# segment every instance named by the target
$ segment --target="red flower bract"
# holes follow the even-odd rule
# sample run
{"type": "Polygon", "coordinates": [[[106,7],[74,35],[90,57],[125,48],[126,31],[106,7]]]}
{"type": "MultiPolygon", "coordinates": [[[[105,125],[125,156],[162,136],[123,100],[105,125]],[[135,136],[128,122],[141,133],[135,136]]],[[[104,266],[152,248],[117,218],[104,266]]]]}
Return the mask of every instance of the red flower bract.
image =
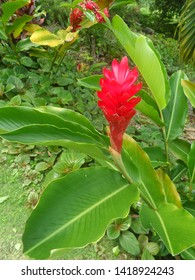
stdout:
{"type": "Polygon", "coordinates": [[[130,70],[127,57],[123,57],[120,63],[115,59],[113,60],[112,65],[112,70],[104,68],[103,70],[104,78],[101,78],[100,83],[102,90],[97,92],[99,98],[98,105],[102,110],[106,118],[109,123],[110,131],[110,137],[111,147],[120,153],[122,148],[123,135],[131,119],[136,112],[134,108],[140,101],[142,98],[133,96],[141,89],[142,83],[134,84],[138,77],[138,72],[136,68],[130,70]]]}

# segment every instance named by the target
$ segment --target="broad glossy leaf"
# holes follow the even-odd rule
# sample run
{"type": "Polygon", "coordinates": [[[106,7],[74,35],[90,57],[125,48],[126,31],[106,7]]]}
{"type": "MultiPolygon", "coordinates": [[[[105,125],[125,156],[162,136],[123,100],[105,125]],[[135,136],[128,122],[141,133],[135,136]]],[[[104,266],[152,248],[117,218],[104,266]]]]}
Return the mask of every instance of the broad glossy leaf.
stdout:
{"type": "Polygon", "coordinates": [[[187,166],[187,159],[190,149],[190,143],[182,139],[176,138],[178,139],[173,140],[169,142],[169,147],[172,153],[179,159],[183,161],[187,166]]]}
{"type": "Polygon", "coordinates": [[[104,75],[95,75],[87,77],[80,79],[78,79],[78,84],[85,87],[95,90],[99,90],[101,89],[100,84],[100,78],[104,77],[102,76],[104,75]]]}
{"type": "Polygon", "coordinates": [[[178,71],[171,76],[170,81],[171,93],[171,97],[169,102],[167,106],[163,112],[164,122],[165,122],[166,136],[167,141],[172,140],[176,138],[180,135],[182,131],[187,117],[188,109],[187,99],[185,95],[184,94],[183,89],[181,85],[181,81],[185,76],[185,75],[182,71],[178,71]]]}
{"type": "Polygon", "coordinates": [[[45,190],[37,206],[28,219],[23,237],[24,253],[33,258],[40,259],[44,259],[49,257],[51,250],[62,248],[81,247],[98,240],[104,235],[106,228],[110,222],[119,217],[124,217],[128,214],[130,205],[138,200],[138,191],[134,185],[129,185],[127,181],[123,179],[119,172],[102,167],[91,167],[93,168],[80,169],[50,183],[45,190]]]}
{"type": "Polygon", "coordinates": [[[6,23],[9,19],[14,13],[17,10],[21,8],[26,5],[29,1],[30,0],[18,0],[16,1],[9,1],[5,3],[2,5],[2,9],[3,13],[2,18],[1,18],[3,23],[6,23]]]}
{"type": "Polygon", "coordinates": [[[173,204],[169,203],[164,203],[159,206],[157,210],[154,210],[145,205],[143,205],[140,215],[143,223],[146,227],[152,227],[156,231],[167,248],[172,255],[176,255],[189,248],[195,245],[195,218],[188,212],[182,208],[179,208],[173,204]]]}
{"type": "Polygon", "coordinates": [[[63,40],[58,36],[43,28],[37,30],[31,35],[30,40],[34,43],[40,45],[46,46],[55,47],[64,43],[64,40],[63,40]]]}
{"type": "Polygon", "coordinates": [[[158,168],[157,173],[165,192],[166,202],[174,204],[179,208],[182,208],[181,200],[178,192],[176,187],[167,174],[160,169],[159,170],[158,168]]]}
{"type": "Polygon", "coordinates": [[[150,160],[148,156],[141,148],[134,139],[127,135],[124,136],[123,146],[127,153],[128,153],[128,157],[124,158],[122,155],[124,166],[128,166],[128,162],[129,160],[134,164],[135,168],[136,166],[135,173],[133,169],[127,169],[127,171],[134,181],[139,184],[140,189],[143,196],[149,202],[152,207],[157,208],[161,203],[165,201],[165,196],[164,192],[163,187],[160,182],[158,176],[152,166],[150,160]]]}
{"type": "Polygon", "coordinates": [[[181,80],[181,84],[183,87],[184,92],[187,97],[189,100],[192,106],[195,107],[195,83],[192,82],[187,80],[181,80]]]}
{"type": "Polygon", "coordinates": [[[63,128],[70,129],[73,133],[73,131],[82,133],[94,137],[94,139],[102,141],[99,134],[85,117],[80,114],[73,111],[55,107],[40,107],[36,109],[32,108],[22,107],[8,107],[4,108],[1,108],[0,113],[0,132],[5,133],[13,131],[26,126],[39,124],[44,126],[44,124],[49,125],[55,126],[59,128],[63,128]]]}
{"type": "Polygon", "coordinates": [[[160,57],[150,40],[142,35],[139,35],[132,32],[125,23],[119,16],[114,16],[112,23],[112,29],[117,38],[120,42],[136,65],[149,87],[155,100],[158,105],[159,109],[163,109],[166,105],[169,98],[169,87],[167,75],[166,70],[163,64],[160,59],[160,57]]]}
{"type": "Polygon", "coordinates": [[[143,98],[136,106],[136,109],[148,117],[158,125],[161,126],[165,125],[164,124],[160,118],[158,113],[154,107],[153,107],[147,103],[143,98]]]}
{"type": "Polygon", "coordinates": [[[42,124],[44,125],[32,125],[26,126],[12,132],[4,133],[1,137],[6,140],[12,142],[18,142],[27,145],[31,144],[47,146],[60,146],[73,149],[82,152],[91,156],[98,159],[109,160],[106,156],[106,152],[107,150],[103,147],[98,147],[98,143],[90,136],[65,128],[60,128],[50,125],[42,124]]]}
{"type": "Polygon", "coordinates": [[[191,148],[190,151],[188,155],[188,162],[187,160],[188,166],[190,177],[190,181],[191,183],[195,183],[195,141],[191,144],[191,148]]]}
{"type": "Polygon", "coordinates": [[[19,51],[23,51],[31,49],[33,47],[38,47],[37,44],[32,43],[30,40],[30,38],[25,38],[27,39],[20,40],[16,45],[16,49],[19,51]]]}

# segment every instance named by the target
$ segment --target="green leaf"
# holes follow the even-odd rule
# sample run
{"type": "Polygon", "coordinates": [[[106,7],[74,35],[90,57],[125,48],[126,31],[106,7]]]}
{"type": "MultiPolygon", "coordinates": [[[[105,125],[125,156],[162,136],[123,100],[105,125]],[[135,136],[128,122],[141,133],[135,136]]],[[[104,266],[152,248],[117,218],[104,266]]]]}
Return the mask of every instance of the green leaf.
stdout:
{"type": "Polygon", "coordinates": [[[166,200],[166,202],[174,204],[179,208],[182,208],[181,200],[178,192],[176,187],[167,174],[160,169],[158,169],[157,172],[159,178],[161,183],[163,186],[165,194],[166,200]]]}
{"type": "Polygon", "coordinates": [[[164,120],[165,121],[166,137],[167,141],[172,140],[178,137],[181,133],[184,127],[185,122],[187,117],[188,109],[187,99],[185,95],[184,94],[183,89],[181,85],[181,79],[185,77],[185,75],[182,71],[178,71],[171,76],[170,81],[171,93],[171,97],[169,102],[167,106],[163,112],[164,120]]]}
{"type": "Polygon", "coordinates": [[[172,255],[176,255],[189,248],[195,245],[195,218],[189,214],[190,213],[182,208],[179,208],[173,204],[169,203],[162,203],[157,210],[154,210],[145,205],[143,205],[140,213],[142,221],[145,227],[152,227],[156,231],[167,248],[172,255]]]}
{"type": "Polygon", "coordinates": [[[89,243],[97,241],[104,235],[106,228],[111,221],[120,217],[124,217],[128,214],[130,205],[139,199],[137,188],[133,185],[129,185],[127,181],[123,179],[119,172],[102,167],[91,167],[93,168],[80,169],[50,183],[45,190],[38,204],[28,220],[23,237],[24,251],[29,257],[39,259],[44,259],[49,257],[51,250],[60,248],[83,247],[89,243]]]}
{"type": "Polygon", "coordinates": [[[17,106],[21,105],[21,99],[20,95],[17,95],[15,96],[10,100],[8,104],[11,106],[17,106]]]}
{"type": "Polygon", "coordinates": [[[86,155],[84,154],[72,151],[68,152],[69,151],[64,151],[61,155],[59,160],[58,161],[55,165],[53,169],[56,173],[64,175],[72,171],[79,169],[85,162],[86,155]]]}
{"type": "Polygon", "coordinates": [[[16,45],[17,52],[18,51],[25,51],[31,49],[33,47],[38,47],[37,44],[32,43],[30,40],[30,38],[26,38],[24,39],[23,39],[19,41],[18,42],[16,45]]]}
{"type": "Polygon", "coordinates": [[[167,75],[166,70],[163,64],[160,59],[159,55],[155,49],[151,41],[143,35],[139,35],[132,32],[125,23],[119,16],[114,16],[112,23],[112,28],[114,33],[133,61],[136,65],[149,87],[155,100],[158,105],[158,108],[161,109],[165,108],[169,97],[169,87],[167,75]]]}
{"type": "Polygon", "coordinates": [[[2,18],[2,22],[5,24],[14,13],[17,10],[21,8],[26,5],[29,1],[27,0],[18,0],[16,1],[9,1],[3,4],[2,7],[2,11],[3,13],[2,18]]]}
{"type": "Polygon", "coordinates": [[[143,226],[141,221],[139,217],[135,218],[132,219],[131,228],[134,232],[134,233],[139,234],[148,234],[148,229],[144,228],[144,226],[143,226]]]}
{"type": "Polygon", "coordinates": [[[48,163],[47,163],[43,161],[44,162],[40,162],[36,164],[35,169],[35,170],[39,172],[42,171],[47,170],[49,167],[48,163]]]}
{"type": "Polygon", "coordinates": [[[191,82],[192,81],[184,80],[182,78],[181,83],[181,84],[183,88],[184,92],[186,96],[189,100],[192,106],[195,107],[195,83],[191,82]]]}
{"type": "Polygon", "coordinates": [[[6,28],[8,33],[9,33],[9,34],[13,32],[13,37],[16,38],[18,37],[23,30],[24,27],[26,23],[31,21],[33,18],[33,16],[30,16],[26,14],[23,15],[23,16],[16,18],[12,25],[11,25],[6,28]]]}
{"type": "Polygon", "coordinates": [[[130,4],[134,4],[137,2],[134,0],[117,0],[113,1],[113,3],[110,8],[111,9],[118,8],[122,6],[124,6],[130,4]]]}
{"type": "Polygon", "coordinates": [[[152,165],[154,168],[158,167],[162,165],[166,165],[167,164],[166,159],[166,157],[163,151],[160,147],[154,146],[150,147],[146,147],[142,149],[148,154],[148,155],[151,161],[152,165]]]}
{"type": "Polygon", "coordinates": [[[146,246],[146,248],[149,252],[151,255],[157,255],[160,249],[158,244],[154,242],[149,242],[146,246]]]}
{"type": "Polygon", "coordinates": [[[189,172],[190,177],[190,181],[191,183],[195,183],[195,141],[191,144],[191,148],[190,151],[188,155],[188,162],[187,160],[189,172]]]}
{"type": "Polygon", "coordinates": [[[184,208],[191,214],[195,217],[195,201],[194,200],[192,201],[188,201],[190,200],[186,201],[183,205],[184,208]]]}
{"type": "Polygon", "coordinates": [[[163,188],[160,182],[156,172],[153,168],[151,164],[150,160],[148,156],[141,148],[134,139],[127,135],[125,135],[123,139],[123,146],[126,151],[128,156],[125,157],[122,155],[124,166],[127,167],[127,171],[134,181],[139,184],[140,190],[144,198],[149,202],[151,206],[155,208],[159,205],[165,200],[165,196],[163,188]],[[131,168],[132,169],[128,168],[129,164],[129,161],[133,163],[135,169],[131,168]]]}
{"type": "Polygon", "coordinates": [[[14,85],[14,86],[18,92],[19,91],[22,89],[23,89],[24,86],[22,82],[19,78],[16,77],[11,75],[8,79],[7,82],[7,84],[11,84],[14,85]]]}
{"type": "Polygon", "coordinates": [[[117,222],[120,226],[120,230],[123,231],[125,231],[130,228],[131,224],[131,219],[132,221],[131,216],[127,216],[127,217],[123,219],[117,220],[117,222]]]}
{"type": "MultiPolygon", "coordinates": [[[[25,126],[34,125],[38,124],[43,125],[43,124],[55,126],[59,128],[64,128],[69,129],[72,131],[79,132],[83,133],[87,135],[88,134],[98,139],[99,135],[98,133],[86,118],[79,114],[73,111],[59,108],[55,107],[42,107],[34,109],[34,108],[21,107],[17,107],[13,108],[11,107],[7,107],[0,110],[0,130],[6,132],[10,132],[16,130],[25,126]]],[[[14,80],[17,79],[18,84],[20,80],[14,76],[14,80]]]]}
{"type": "Polygon", "coordinates": [[[78,79],[78,84],[87,88],[89,88],[95,90],[99,90],[101,89],[100,84],[100,79],[104,76],[102,75],[95,75],[87,77],[80,79],[78,79]]]}
{"type": "Polygon", "coordinates": [[[156,260],[154,258],[149,251],[148,251],[145,247],[141,256],[141,260],[156,260]]]}
{"type": "Polygon", "coordinates": [[[19,142],[25,144],[29,144],[33,143],[39,145],[43,145],[60,146],[74,149],[100,159],[108,160],[105,154],[108,154],[107,149],[105,149],[105,145],[107,145],[108,139],[96,131],[87,119],[81,115],[73,111],[59,108],[46,107],[42,107],[38,110],[33,108],[17,107],[5,107],[0,109],[0,133],[3,134],[2,138],[15,142],[19,142]]]}
{"type": "Polygon", "coordinates": [[[112,240],[113,239],[115,239],[119,237],[120,235],[120,229],[117,228],[117,224],[112,224],[108,226],[107,231],[107,237],[112,240]]]}
{"type": "Polygon", "coordinates": [[[181,257],[185,260],[195,260],[195,248],[190,248],[186,250],[181,253],[181,257]]]}
{"type": "Polygon", "coordinates": [[[30,38],[31,42],[36,44],[46,46],[55,47],[59,45],[62,45],[64,42],[60,37],[43,28],[36,30],[31,36],[30,38]]]}
{"type": "Polygon", "coordinates": [[[123,232],[119,238],[119,242],[122,248],[126,251],[132,255],[136,256],[140,254],[140,249],[139,244],[134,234],[128,231],[124,232],[123,232]]]}
{"type": "Polygon", "coordinates": [[[136,109],[148,117],[158,125],[161,126],[165,125],[164,124],[160,118],[157,110],[146,102],[143,98],[136,106],[136,109]]]}
{"type": "Polygon", "coordinates": [[[190,151],[190,143],[182,139],[176,138],[178,139],[173,140],[169,142],[169,147],[171,151],[177,158],[181,160],[187,165],[187,158],[190,151]]]}

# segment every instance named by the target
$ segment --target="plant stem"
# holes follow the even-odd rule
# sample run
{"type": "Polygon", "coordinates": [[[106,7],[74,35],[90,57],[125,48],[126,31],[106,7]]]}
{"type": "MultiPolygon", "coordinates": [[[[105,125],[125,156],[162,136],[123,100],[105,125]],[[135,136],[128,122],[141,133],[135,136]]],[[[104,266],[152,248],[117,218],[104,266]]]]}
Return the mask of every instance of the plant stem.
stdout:
{"type": "MultiPolygon", "coordinates": [[[[166,161],[169,162],[169,158],[168,147],[167,137],[165,127],[164,125],[162,128],[162,133],[164,141],[165,153],[166,157],[166,161]]],[[[159,110],[161,119],[164,124],[164,120],[163,115],[161,111],[162,110],[159,110]]]]}

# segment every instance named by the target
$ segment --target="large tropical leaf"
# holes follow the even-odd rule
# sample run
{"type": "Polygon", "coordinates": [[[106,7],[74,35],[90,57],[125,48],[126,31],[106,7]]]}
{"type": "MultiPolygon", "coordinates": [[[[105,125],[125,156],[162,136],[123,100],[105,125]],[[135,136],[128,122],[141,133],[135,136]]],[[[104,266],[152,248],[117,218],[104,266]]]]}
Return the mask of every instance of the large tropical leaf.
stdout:
{"type": "Polygon", "coordinates": [[[151,207],[155,209],[165,201],[165,193],[162,185],[156,172],[152,166],[150,160],[148,156],[141,148],[134,139],[129,136],[125,135],[123,143],[124,151],[123,149],[122,157],[124,165],[126,171],[132,179],[132,180],[138,184],[143,198],[151,205],[151,207]]]}
{"type": "Polygon", "coordinates": [[[195,63],[195,0],[187,0],[183,7],[178,27],[179,33],[179,39],[178,37],[180,49],[180,54],[183,60],[187,62],[191,60],[195,63]]]}
{"type": "Polygon", "coordinates": [[[104,154],[106,151],[105,146],[107,145],[108,139],[97,132],[86,118],[79,114],[73,111],[54,107],[42,107],[38,109],[21,107],[5,107],[0,109],[0,136],[7,140],[14,142],[19,142],[25,144],[50,145],[62,146],[65,147],[72,148],[90,155],[96,158],[106,159],[104,154]]]}
{"type": "Polygon", "coordinates": [[[178,208],[176,205],[169,203],[164,203],[157,208],[159,209],[154,210],[150,208],[146,205],[143,205],[140,215],[142,220],[143,225],[147,228],[150,227],[154,228],[164,243],[171,254],[174,255],[178,254],[187,249],[195,245],[195,218],[188,212],[182,208],[178,208]]]}
{"type": "Polygon", "coordinates": [[[157,104],[159,109],[161,110],[166,107],[166,105],[169,99],[169,87],[166,70],[163,64],[160,59],[160,56],[155,49],[151,40],[142,35],[139,35],[132,32],[125,23],[119,16],[115,16],[113,19],[111,28],[116,36],[131,58],[136,65],[149,87],[155,100],[157,104]]]}
{"type": "Polygon", "coordinates": [[[181,81],[185,76],[185,74],[181,71],[177,71],[179,72],[174,73],[170,79],[171,95],[170,101],[169,102],[167,106],[163,112],[163,115],[165,123],[166,135],[166,139],[167,141],[175,139],[180,135],[183,130],[184,125],[187,117],[188,109],[187,99],[183,91],[183,87],[181,85],[181,81]]]}
{"type": "Polygon", "coordinates": [[[75,171],[64,177],[56,180],[50,183],[45,190],[37,206],[31,215],[27,222],[23,237],[24,253],[33,258],[40,259],[44,259],[49,257],[51,250],[62,248],[81,247],[98,240],[104,235],[106,228],[114,219],[128,216],[130,205],[138,200],[139,197],[137,189],[134,185],[130,185],[125,179],[123,179],[120,173],[103,167],[93,167],[75,171]]]}

